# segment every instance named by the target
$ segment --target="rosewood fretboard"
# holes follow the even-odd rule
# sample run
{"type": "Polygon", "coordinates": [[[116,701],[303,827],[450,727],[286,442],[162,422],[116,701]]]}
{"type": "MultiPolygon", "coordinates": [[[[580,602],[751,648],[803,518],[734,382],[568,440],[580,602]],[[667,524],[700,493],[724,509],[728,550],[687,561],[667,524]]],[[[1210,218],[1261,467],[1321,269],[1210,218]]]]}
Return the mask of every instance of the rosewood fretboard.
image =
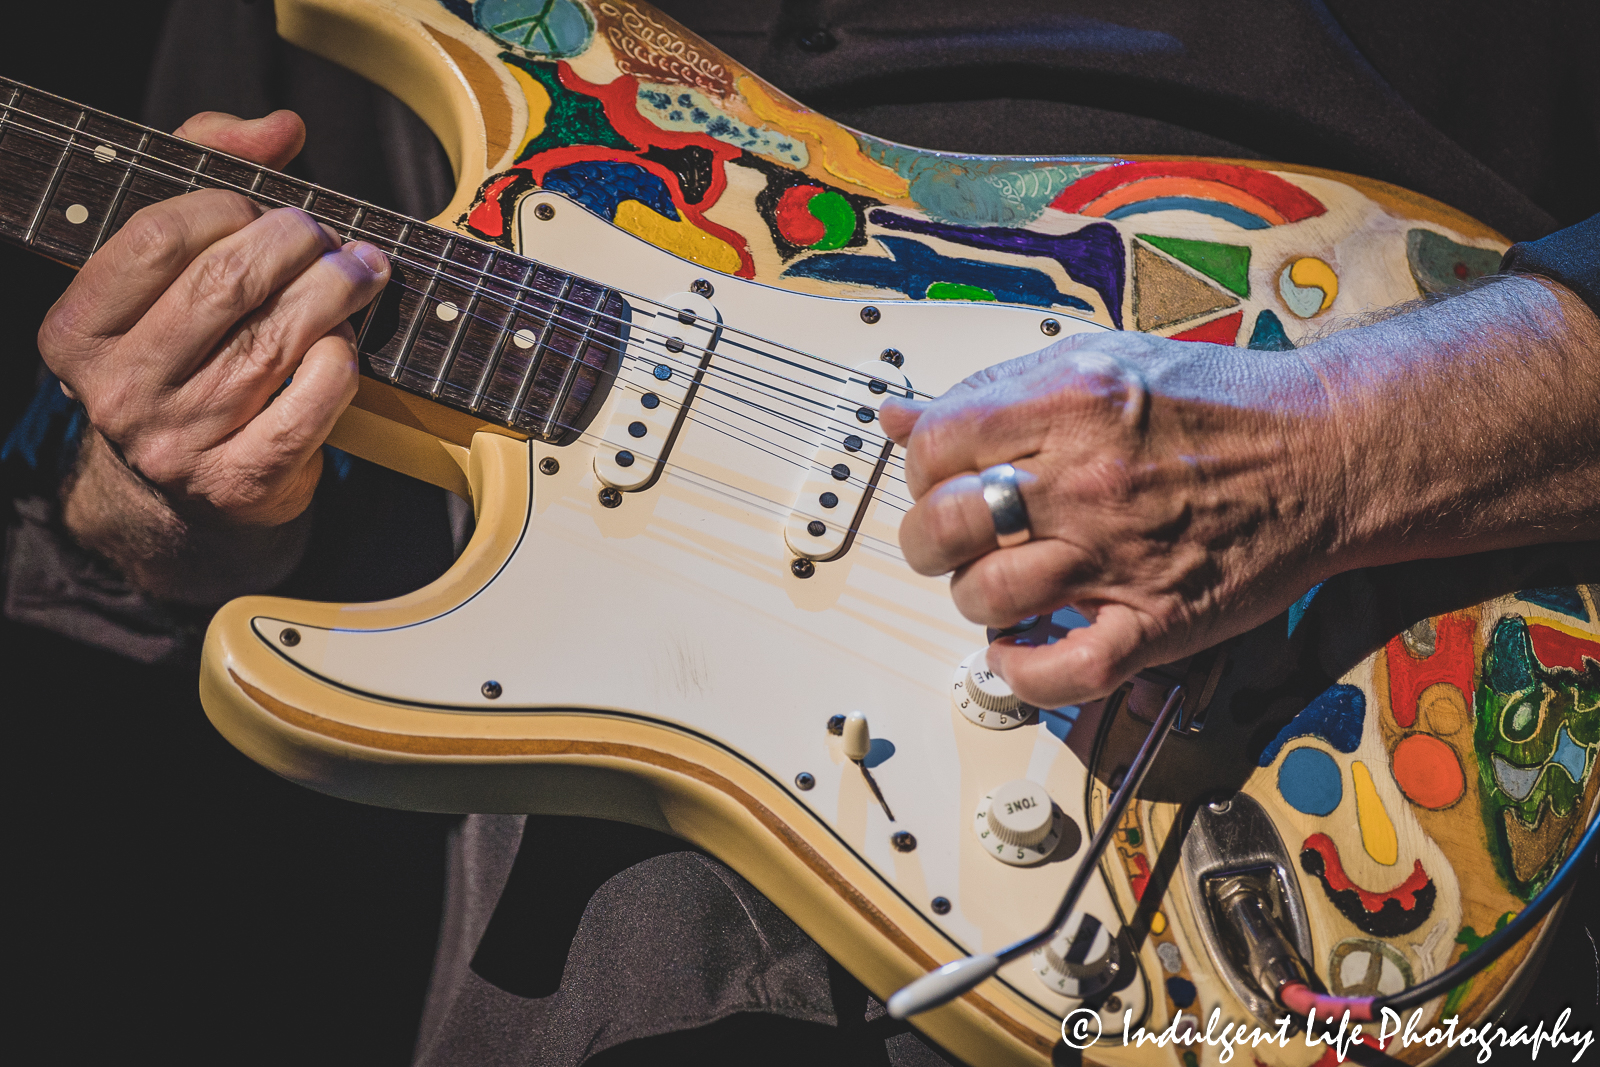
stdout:
{"type": "Polygon", "coordinates": [[[428,225],[238,159],[0,78],[0,238],[79,268],[136,212],[156,202],[201,189],[216,188],[237,191],[268,207],[294,206],[306,211],[350,240],[367,240],[389,254],[394,276],[384,292],[361,317],[360,346],[364,373],[480,418],[553,442],[572,438],[599,385],[616,369],[624,304],[611,290],[445,229],[428,225]]]}

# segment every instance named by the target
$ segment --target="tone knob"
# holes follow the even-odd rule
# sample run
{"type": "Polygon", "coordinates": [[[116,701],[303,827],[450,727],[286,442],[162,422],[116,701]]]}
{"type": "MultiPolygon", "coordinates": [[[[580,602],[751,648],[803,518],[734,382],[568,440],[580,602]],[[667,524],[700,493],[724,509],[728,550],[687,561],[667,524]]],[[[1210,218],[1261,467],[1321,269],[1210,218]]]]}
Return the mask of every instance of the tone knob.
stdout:
{"type": "Polygon", "coordinates": [[[956,670],[952,685],[952,697],[959,711],[972,722],[991,729],[1009,729],[1028,721],[1036,709],[1019,700],[1005,681],[987,667],[986,649],[980,649],[965,658],[956,670]]]}
{"type": "Polygon", "coordinates": [[[1095,995],[1111,985],[1121,970],[1121,955],[1114,931],[1092,914],[1079,913],[1047,945],[1033,952],[1033,969],[1041,982],[1053,991],[1068,997],[1081,998],[1095,995]]]}
{"type": "Polygon", "coordinates": [[[1009,864],[1024,865],[1041,861],[1053,852],[1059,840],[1061,817],[1045,788],[1031,781],[1020,780],[1007,783],[990,792],[981,800],[976,814],[975,831],[988,853],[1009,864]]]}

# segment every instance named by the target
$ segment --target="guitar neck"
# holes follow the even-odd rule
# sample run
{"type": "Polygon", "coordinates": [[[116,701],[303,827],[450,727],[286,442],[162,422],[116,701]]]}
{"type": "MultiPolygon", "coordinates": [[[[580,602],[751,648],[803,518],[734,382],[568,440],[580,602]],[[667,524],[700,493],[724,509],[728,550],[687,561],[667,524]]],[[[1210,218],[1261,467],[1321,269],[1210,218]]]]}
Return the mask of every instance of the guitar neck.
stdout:
{"type": "Polygon", "coordinates": [[[491,423],[559,444],[571,440],[618,359],[624,301],[610,289],[441,227],[430,225],[0,77],[0,238],[76,268],[81,267],[138,211],[158,202],[206,188],[234,191],[268,208],[293,207],[305,211],[349,240],[367,240],[389,255],[393,274],[383,294],[360,316],[359,345],[363,373],[491,423]]]}

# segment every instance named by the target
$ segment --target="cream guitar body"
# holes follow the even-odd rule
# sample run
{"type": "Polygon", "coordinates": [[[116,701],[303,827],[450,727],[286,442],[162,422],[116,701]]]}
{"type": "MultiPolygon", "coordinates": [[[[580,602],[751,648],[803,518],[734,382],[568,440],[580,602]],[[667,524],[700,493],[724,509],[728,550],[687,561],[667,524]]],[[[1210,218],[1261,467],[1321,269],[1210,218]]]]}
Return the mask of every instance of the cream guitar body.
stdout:
{"type": "MultiPolygon", "coordinates": [[[[1081,708],[1019,710],[981,666],[987,634],[954,611],[945,581],[917,577],[901,559],[897,524],[910,504],[899,453],[878,432],[876,405],[893,393],[940,394],[973,372],[1078,333],[1131,328],[1170,337],[1284,351],[1335,316],[1393,304],[1493,271],[1505,241],[1460,213],[1383,184],[1303,168],[1227,160],[969,157],[920,151],[847,130],[791,100],[646,5],[624,0],[277,0],[280,33],[391,88],[435,128],[458,172],[459,192],[433,228],[393,219],[324,191],[280,188],[213,154],[166,149],[13,84],[0,85],[0,136],[26,122],[38,196],[0,205],[0,235],[76,263],[113,230],[138,179],[108,184],[100,239],[69,243],[96,215],[73,176],[126,161],[297,205],[391,251],[398,279],[361,332],[366,378],[329,443],[470,498],[477,529],[457,564],[428,588],[376,605],[245,597],[219,611],[207,636],[200,691],[209,716],[236,747],[290,780],[363,802],[441,811],[577,813],[655,826],[707,850],[752,882],[881,998],[934,966],[1032,934],[1053,911],[1144,728],[1149,694],[1138,688],[1081,708]]],[[[1234,866],[1270,872],[1281,920],[1320,984],[1340,995],[1390,993],[1440,971],[1540,889],[1594,813],[1600,688],[1600,616],[1593,584],[1508,589],[1375,633],[1344,584],[1244,638],[1187,680],[1211,704],[1203,731],[1171,741],[1062,938],[914,1024],[957,1056],[979,1065],[1050,1063],[1064,1016],[1083,1007],[1105,1033],[1083,1052],[1094,1063],[1190,1067],[1217,1062],[1215,1046],[1123,1047],[1122,1025],[1185,1032],[1210,1015],[1270,1029],[1275,1009],[1242,979],[1200,886],[1234,866]],[[1340,632],[1349,655],[1321,655],[1340,632]]],[[[1483,1019],[1525,969],[1530,943],[1426,1009],[1429,1018],[1483,1019]]],[[[1325,1050],[1296,1041],[1250,1051],[1262,1064],[1309,1067],[1325,1050]]],[[[1063,610],[1039,632],[1075,624],[1063,610]]],[[[1419,1063],[1436,1050],[1390,1050],[1419,1063]]]]}

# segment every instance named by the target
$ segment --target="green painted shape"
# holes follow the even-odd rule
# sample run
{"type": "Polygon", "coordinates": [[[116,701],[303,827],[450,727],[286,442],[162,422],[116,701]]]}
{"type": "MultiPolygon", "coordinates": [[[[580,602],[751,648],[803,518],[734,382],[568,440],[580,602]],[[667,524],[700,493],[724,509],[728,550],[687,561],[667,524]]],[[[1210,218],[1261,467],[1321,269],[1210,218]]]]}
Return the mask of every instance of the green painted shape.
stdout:
{"type": "MultiPolygon", "coordinates": [[[[825,233],[822,239],[810,247],[815,250],[825,251],[838,249],[846,245],[856,231],[858,219],[856,210],[844,196],[834,190],[827,190],[812,197],[807,206],[810,213],[825,225],[825,233]]],[[[994,299],[992,295],[987,299],[994,299]]]]}
{"type": "MultiPolygon", "coordinates": [[[[1472,986],[1472,979],[1468,980],[1450,989],[1444,1003],[1441,1018],[1448,1018],[1455,1014],[1472,986]]],[[[1472,926],[1463,926],[1454,939],[1457,944],[1463,945],[1466,949],[1464,956],[1476,950],[1490,935],[1479,936],[1472,926]]],[[[1515,916],[1516,912],[1507,912],[1496,921],[1495,932],[1503,928],[1515,916]]]]}
{"type": "Polygon", "coordinates": [[[1419,228],[1407,232],[1407,253],[1409,266],[1420,289],[1426,293],[1440,292],[1497,272],[1501,258],[1501,252],[1457,243],[1440,234],[1419,228]]]}
{"type": "Polygon", "coordinates": [[[500,57],[504,62],[522,69],[542,85],[550,96],[551,104],[546,116],[544,129],[518,157],[518,163],[551,149],[573,145],[591,145],[638,152],[637,147],[619,135],[606,117],[601,100],[574,92],[561,84],[555,64],[531,60],[509,53],[501,53],[500,57]]]}
{"type": "Polygon", "coordinates": [[[997,299],[994,293],[984,288],[960,283],[934,282],[929,285],[926,294],[926,299],[941,300],[992,301],[997,299]]]}
{"type": "Polygon", "coordinates": [[[1250,247],[1144,234],[1136,234],[1140,239],[1211,278],[1241,296],[1249,296],[1248,270],[1251,254],[1250,247]]]}

